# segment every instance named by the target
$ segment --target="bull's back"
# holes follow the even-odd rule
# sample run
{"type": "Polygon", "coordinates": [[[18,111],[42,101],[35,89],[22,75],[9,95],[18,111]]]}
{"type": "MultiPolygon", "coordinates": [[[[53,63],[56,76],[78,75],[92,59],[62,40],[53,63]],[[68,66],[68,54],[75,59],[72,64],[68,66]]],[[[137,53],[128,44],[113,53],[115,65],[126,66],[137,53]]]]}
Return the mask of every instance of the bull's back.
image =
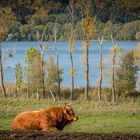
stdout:
{"type": "Polygon", "coordinates": [[[32,112],[24,112],[22,113],[21,113],[15,117],[15,118],[12,123],[12,129],[15,130],[19,130],[34,129],[40,129],[38,128],[39,126],[39,121],[38,123],[37,119],[36,115],[37,117],[36,113],[32,112]]]}

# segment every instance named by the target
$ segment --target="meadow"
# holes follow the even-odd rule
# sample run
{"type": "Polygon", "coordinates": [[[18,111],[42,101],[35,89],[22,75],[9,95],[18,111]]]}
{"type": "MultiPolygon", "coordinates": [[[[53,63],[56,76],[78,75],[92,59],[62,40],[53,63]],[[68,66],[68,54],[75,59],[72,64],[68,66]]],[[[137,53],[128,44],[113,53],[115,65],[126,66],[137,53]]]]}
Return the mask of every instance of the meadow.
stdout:
{"type": "MultiPolygon", "coordinates": [[[[79,120],[65,127],[64,132],[79,132],[100,133],[121,133],[140,134],[140,103],[139,101],[135,101],[135,103],[132,99],[132,101],[124,102],[110,103],[112,102],[104,102],[84,101],[74,101],[70,102],[71,104],[79,118],[79,120]]],[[[20,99],[14,99],[8,98],[10,99],[0,99],[0,130],[11,130],[11,123],[13,118],[19,113],[23,111],[32,110],[36,110],[48,107],[55,106],[61,106],[66,102],[68,103],[69,101],[66,100],[54,102],[50,100],[40,100],[30,99],[26,100],[20,99]]]]}

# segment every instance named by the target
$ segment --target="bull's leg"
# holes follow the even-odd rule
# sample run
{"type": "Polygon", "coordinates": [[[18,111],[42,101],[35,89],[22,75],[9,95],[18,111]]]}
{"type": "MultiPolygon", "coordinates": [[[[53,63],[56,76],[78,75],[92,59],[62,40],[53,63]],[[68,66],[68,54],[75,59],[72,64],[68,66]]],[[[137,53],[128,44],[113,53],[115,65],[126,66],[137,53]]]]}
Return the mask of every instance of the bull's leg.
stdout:
{"type": "Polygon", "coordinates": [[[42,131],[48,132],[50,130],[47,128],[43,128],[42,131]]]}
{"type": "Polygon", "coordinates": [[[49,126],[45,124],[42,123],[41,126],[40,126],[42,131],[48,132],[49,130],[49,126]]]}
{"type": "Polygon", "coordinates": [[[57,133],[55,132],[62,132],[55,127],[51,127],[50,126],[49,131],[57,133]]]}
{"type": "Polygon", "coordinates": [[[59,130],[55,127],[49,127],[51,128],[45,127],[41,130],[47,132],[56,132],[54,133],[59,132],[61,131],[59,130]]]}

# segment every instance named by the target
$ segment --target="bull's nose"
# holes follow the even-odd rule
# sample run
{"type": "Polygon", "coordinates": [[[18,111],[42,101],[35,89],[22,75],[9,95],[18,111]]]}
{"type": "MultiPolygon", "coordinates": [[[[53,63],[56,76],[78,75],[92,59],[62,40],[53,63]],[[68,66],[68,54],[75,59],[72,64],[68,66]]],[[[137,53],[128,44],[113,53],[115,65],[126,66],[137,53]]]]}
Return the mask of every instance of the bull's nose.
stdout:
{"type": "Polygon", "coordinates": [[[78,120],[79,119],[77,115],[76,120],[78,120]]]}
{"type": "Polygon", "coordinates": [[[78,119],[77,115],[74,119],[74,121],[78,120],[78,119]]]}

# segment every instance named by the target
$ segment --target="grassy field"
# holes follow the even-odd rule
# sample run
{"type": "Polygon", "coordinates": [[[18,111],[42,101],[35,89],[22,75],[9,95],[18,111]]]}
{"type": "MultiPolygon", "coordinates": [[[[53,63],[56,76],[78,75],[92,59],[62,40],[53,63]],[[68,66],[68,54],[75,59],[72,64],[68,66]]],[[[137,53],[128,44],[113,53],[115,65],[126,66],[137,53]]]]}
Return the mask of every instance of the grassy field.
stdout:
{"type": "MultiPolygon", "coordinates": [[[[66,132],[80,132],[101,133],[111,133],[115,132],[126,133],[135,133],[140,134],[140,102],[131,102],[119,103],[113,104],[109,102],[101,102],[101,103],[90,101],[82,101],[84,102],[78,101],[72,101],[71,104],[79,118],[79,120],[70,125],[66,126],[64,130],[66,132]]],[[[0,130],[11,130],[11,122],[14,117],[19,113],[23,111],[30,110],[35,110],[47,107],[62,105],[63,105],[65,101],[55,102],[55,103],[49,100],[43,100],[39,101],[35,100],[28,100],[4,99],[6,100],[2,99],[0,101],[0,130]]]]}

